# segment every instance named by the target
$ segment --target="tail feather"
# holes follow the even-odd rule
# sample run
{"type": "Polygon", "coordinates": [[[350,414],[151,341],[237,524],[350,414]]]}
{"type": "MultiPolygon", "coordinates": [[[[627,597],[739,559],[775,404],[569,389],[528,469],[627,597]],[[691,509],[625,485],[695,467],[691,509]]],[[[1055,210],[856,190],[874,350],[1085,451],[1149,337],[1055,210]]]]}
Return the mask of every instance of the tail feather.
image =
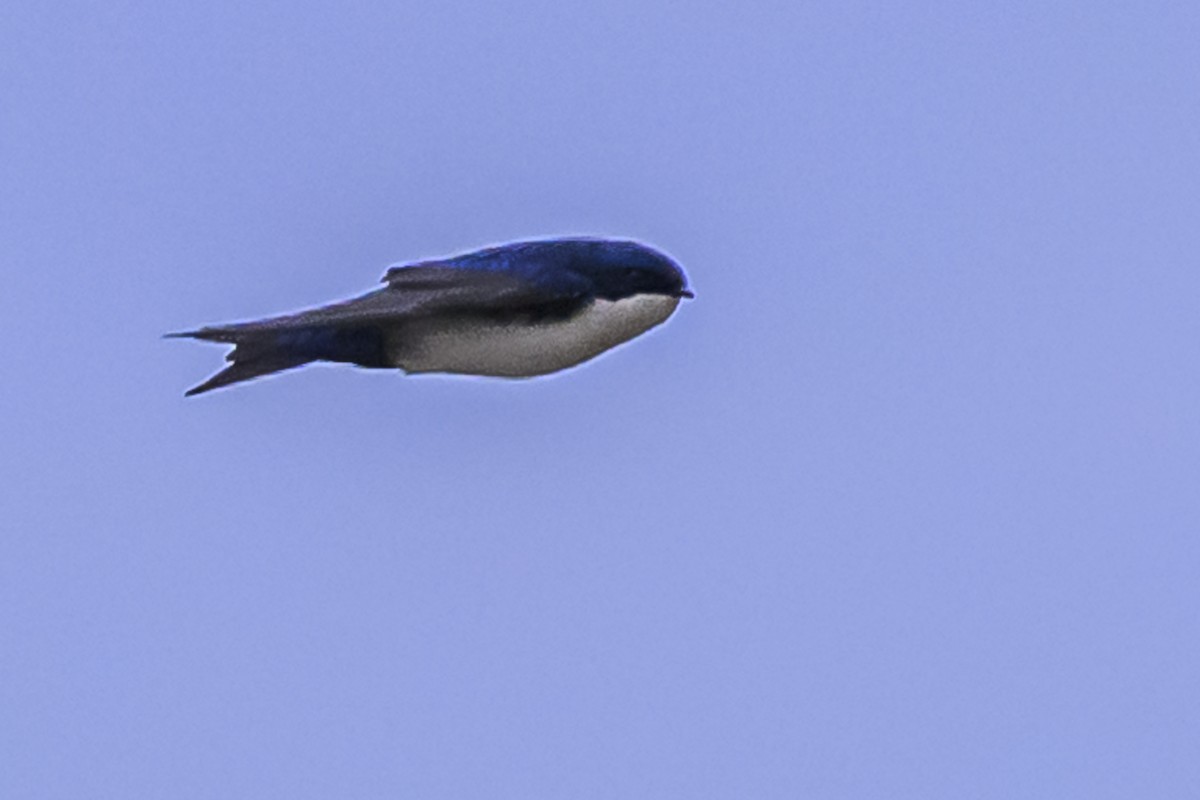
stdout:
{"type": "Polygon", "coordinates": [[[207,327],[196,330],[163,334],[163,338],[189,338],[207,341],[229,343],[236,343],[239,338],[239,332],[230,327],[223,328],[219,327],[207,327]]]}
{"type": "Polygon", "coordinates": [[[166,334],[166,338],[190,338],[235,345],[234,349],[225,356],[232,363],[203,383],[187,391],[184,396],[192,396],[265,375],[295,368],[314,361],[330,361],[352,363],[368,367],[387,367],[388,363],[385,357],[382,333],[374,328],[341,328],[319,325],[281,330],[260,326],[237,325],[224,327],[205,327],[198,330],[166,334]]]}
{"type": "MultiPolygon", "coordinates": [[[[185,396],[193,396],[226,386],[270,374],[298,367],[310,362],[308,358],[269,358],[247,361],[234,360],[230,365],[201,384],[186,391],[185,396]]],[[[236,356],[236,351],[229,356],[236,356]]]]}
{"type": "Polygon", "coordinates": [[[286,346],[286,342],[279,342],[274,333],[239,330],[234,326],[226,327],[207,327],[192,331],[168,333],[163,338],[188,338],[236,345],[225,357],[231,364],[204,382],[186,391],[185,396],[189,397],[233,384],[301,366],[315,359],[311,356],[300,353],[286,346]]]}

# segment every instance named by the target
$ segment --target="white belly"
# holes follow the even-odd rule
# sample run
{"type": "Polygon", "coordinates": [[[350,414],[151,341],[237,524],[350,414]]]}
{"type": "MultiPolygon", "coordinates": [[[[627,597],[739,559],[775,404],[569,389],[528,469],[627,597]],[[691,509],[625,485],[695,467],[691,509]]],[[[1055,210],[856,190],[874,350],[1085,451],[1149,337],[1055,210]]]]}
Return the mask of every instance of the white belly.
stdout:
{"type": "Polygon", "coordinates": [[[597,300],[571,318],[534,324],[464,323],[430,326],[418,335],[398,333],[395,341],[389,342],[389,354],[394,364],[410,373],[439,372],[508,377],[528,377],[550,373],[576,365],[634,337],[665,321],[678,305],[679,298],[647,294],[615,301],[597,300]]]}

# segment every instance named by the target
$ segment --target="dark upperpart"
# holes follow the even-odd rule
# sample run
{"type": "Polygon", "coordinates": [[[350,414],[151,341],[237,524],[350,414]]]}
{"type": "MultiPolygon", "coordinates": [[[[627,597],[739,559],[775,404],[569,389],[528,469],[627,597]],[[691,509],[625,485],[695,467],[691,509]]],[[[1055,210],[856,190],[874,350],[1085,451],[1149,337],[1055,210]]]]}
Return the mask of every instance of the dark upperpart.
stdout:
{"type": "Polygon", "coordinates": [[[650,247],[633,241],[590,238],[569,238],[520,242],[474,252],[446,260],[448,264],[461,268],[508,271],[549,287],[573,288],[603,299],[616,300],[639,294],[661,294],[676,297],[693,297],[686,285],[686,278],[680,266],[668,256],[650,247]]]}

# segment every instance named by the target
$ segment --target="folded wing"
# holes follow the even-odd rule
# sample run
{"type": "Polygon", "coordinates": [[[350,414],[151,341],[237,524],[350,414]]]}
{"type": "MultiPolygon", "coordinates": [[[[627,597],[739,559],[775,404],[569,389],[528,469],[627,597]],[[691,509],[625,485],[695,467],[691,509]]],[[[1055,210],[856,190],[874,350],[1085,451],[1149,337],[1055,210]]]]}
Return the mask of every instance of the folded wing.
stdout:
{"type": "Polygon", "coordinates": [[[494,319],[514,315],[535,317],[569,315],[589,301],[582,293],[555,292],[523,279],[495,271],[416,265],[390,269],[383,280],[388,286],[354,299],[292,314],[243,323],[202,327],[193,331],[167,334],[171,337],[185,337],[236,345],[225,358],[232,363],[224,370],[186,393],[191,395],[321,360],[352,363],[368,367],[388,367],[384,333],[415,321],[435,316],[485,317],[494,319]]]}

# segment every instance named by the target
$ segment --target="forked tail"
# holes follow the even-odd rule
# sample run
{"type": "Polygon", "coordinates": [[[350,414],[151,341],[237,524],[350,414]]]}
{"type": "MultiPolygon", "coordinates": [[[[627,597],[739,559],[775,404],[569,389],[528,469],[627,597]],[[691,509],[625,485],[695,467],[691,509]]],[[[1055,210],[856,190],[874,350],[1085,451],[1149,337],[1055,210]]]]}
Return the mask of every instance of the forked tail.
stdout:
{"type": "Polygon", "coordinates": [[[184,396],[191,396],[258,377],[295,368],[314,361],[350,363],[365,367],[382,368],[392,366],[386,356],[383,331],[378,326],[361,324],[353,325],[306,321],[306,314],[255,322],[202,328],[194,331],[166,334],[167,338],[189,338],[235,345],[234,349],[225,356],[230,365],[203,383],[187,391],[184,396]]]}
{"type": "Polygon", "coordinates": [[[230,363],[227,367],[204,382],[186,391],[185,396],[198,395],[215,389],[304,365],[318,358],[305,352],[296,346],[291,337],[276,331],[239,331],[229,328],[206,328],[194,331],[166,334],[166,338],[192,338],[207,341],[235,344],[235,348],[225,356],[230,363]]]}

